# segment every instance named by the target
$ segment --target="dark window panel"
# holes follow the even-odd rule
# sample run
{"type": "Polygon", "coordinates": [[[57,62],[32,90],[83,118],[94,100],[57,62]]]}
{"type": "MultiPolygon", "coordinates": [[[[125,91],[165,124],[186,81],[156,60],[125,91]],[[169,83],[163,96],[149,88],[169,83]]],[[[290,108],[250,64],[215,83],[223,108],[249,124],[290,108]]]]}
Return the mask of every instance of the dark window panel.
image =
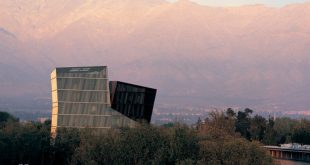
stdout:
{"type": "Polygon", "coordinates": [[[112,108],[132,119],[137,120],[145,120],[150,123],[156,94],[156,89],[149,88],[132,84],[122,82],[118,81],[113,81],[109,83],[110,88],[110,92],[112,108]]]}

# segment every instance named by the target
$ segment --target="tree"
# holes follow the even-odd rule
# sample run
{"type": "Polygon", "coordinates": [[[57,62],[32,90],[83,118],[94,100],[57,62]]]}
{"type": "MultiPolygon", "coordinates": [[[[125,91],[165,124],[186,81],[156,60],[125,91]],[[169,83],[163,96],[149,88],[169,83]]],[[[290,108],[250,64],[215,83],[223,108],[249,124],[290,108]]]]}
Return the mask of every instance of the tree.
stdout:
{"type": "Polygon", "coordinates": [[[240,133],[241,135],[242,136],[249,140],[251,139],[251,135],[249,131],[251,124],[251,119],[250,114],[252,114],[253,110],[252,110],[248,108],[247,108],[243,111],[245,112],[239,111],[238,112],[236,124],[236,131],[240,133]]]}
{"type": "Polygon", "coordinates": [[[199,151],[199,145],[197,136],[195,131],[191,129],[184,125],[178,125],[169,132],[173,133],[170,136],[169,141],[170,145],[169,148],[170,155],[169,162],[174,164],[180,162],[186,161],[189,159],[196,161],[199,151]]]}
{"type": "Polygon", "coordinates": [[[229,117],[234,118],[236,117],[236,114],[232,108],[228,108],[226,111],[226,115],[229,117]]]}
{"type": "Polygon", "coordinates": [[[234,116],[231,110],[227,110],[226,114],[222,112],[216,111],[210,112],[208,117],[204,124],[198,131],[199,145],[200,147],[199,152],[199,156],[197,164],[221,164],[226,165],[234,164],[243,165],[252,164],[256,165],[265,164],[272,164],[272,159],[270,155],[264,150],[258,142],[251,142],[241,137],[236,135],[234,128],[235,120],[234,116]]]}
{"type": "Polygon", "coordinates": [[[76,148],[80,145],[81,138],[80,137],[80,132],[78,129],[68,128],[57,129],[57,135],[55,139],[54,138],[55,142],[52,147],[52,164],[69,164],[71,161],[72,157],[75,152],[76,148]]]}
{"type": "Polygon", "coordinates": [[[0,130],[0,152],[1,150],[0,164],[46,164],[49,162],[50,144],[50,132],[48,128],[44,125],[40,123],[32,122],[24,124],[8,122],[6,123],[4,128],[0,130]]]}
{"type": "Polygon", "coordinates": [[[292,141],[297,143],[304,144],[308,144],[309,146],[310,142],[310,121],[303,119],[301,119],[299,123],[293,130],[292,137],[292,141]]]}
{"type": "Polygon", "coordinates": [[[167,161],[168,157],[168,150],[163,150],[169,144],[163,134],[158,128],[143,124],[135,128],[123,128],[119,130],[109,130],[105,133],[95,136],[92,135],[92,133],[83,133],[81,140],[80,146],[77,148],[72,160],[72,164],[122,164],[125,162],[128,164],[151,164],[158,161],[159,163],[154,164],[161,164],[160,161],[167,161]]]}
{"type": "Polygon", "coordinates": [[[224,112],[220,111],[210,111],[209,114],[208,118],[205,121],[205,123],[203,127],[202,128],[203,131],[206,131],[216,136],[218,136],[223,133],[226,133],[233,136],[235,135],[235,124],[234,126],[235,121],[234,117],[226,115],[224,112]]]}
{"type": "Polygon", "coordinates": [[[277,141],[275,137],[277,137],[277,133],[275,129],[274,128],[275,123],[273,119],[269,116],[269,118],[267,124],[266,131],[265,135],[263,139],[263,143],[269,145],[277,145],[277,141]]]}
{"type": "Polygon", "coordinates": [[[19,120],[20,119],[16,118],[12,115],[6,112],[1,112],[0,110],[0,129],[3,128],[5,123],[10,122],[18,122],[19,120]]]}
{"type": "Polygon", "coordinates": [[[10,122],[8,121],[18,122],[19,119],[14,117],[14,116],[6,112],[0,112],[0,122],[10,122]]]}
{"type": "Polygon", "coordinates": [[[277,134],[277,136],[275,138],[278,144],[291,143],[292,141],[292,135],[294,131],[294,128],[296,128],[299,122],[298,120],[287,118],[289,117],[283,117],[281,118],[277,118],[274,122],[274,130],[276,130],[277,134]]]}
{"type": "Polygon", "coordinates": [[[197,130],[201,128],[203,124],[203,123],[200,117],[199,117],[196,123],[196,128],[197,130]]]}
{"type": "Polygon", "coordinates": [[[267,126],[267,120],[263,117],[259,115],[255,115],[251,120],[251,123],[249,131],[251,135],[251,140],[253,140],[262,141],[265,135],[267,126]]]}

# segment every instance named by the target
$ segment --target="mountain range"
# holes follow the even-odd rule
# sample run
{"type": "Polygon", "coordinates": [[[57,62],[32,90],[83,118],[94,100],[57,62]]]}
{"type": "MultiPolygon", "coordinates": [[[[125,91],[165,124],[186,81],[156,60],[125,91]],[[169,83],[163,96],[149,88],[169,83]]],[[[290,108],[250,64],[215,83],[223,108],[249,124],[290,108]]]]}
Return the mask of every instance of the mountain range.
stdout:
{"type": "Polygon", "coordinates": [[[310,110],[310,99],[310,3],[293,4],[279,8],[275,8],[262,5],[252,5],[236,7],[212,7],[199,5],[187,0],[170,3],[163,0],[0,0],[0,100],[19,98],[32,99],[50,99],[50,73],[53,68],[63,66],[82,66],[107,65],[109,69],[109,76],[111,80],[118,80],[158,88],[157,103],[196,106],[239,106],[255,107],[259,110],[273,109],[294,110],[310,110]]]}

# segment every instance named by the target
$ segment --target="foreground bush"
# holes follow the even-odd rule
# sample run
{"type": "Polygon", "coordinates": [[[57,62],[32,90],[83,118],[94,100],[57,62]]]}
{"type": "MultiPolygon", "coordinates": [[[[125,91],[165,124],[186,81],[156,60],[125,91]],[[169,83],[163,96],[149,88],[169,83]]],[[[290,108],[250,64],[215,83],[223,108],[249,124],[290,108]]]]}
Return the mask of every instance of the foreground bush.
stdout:
{"type": "Polygon", "coordinates": [[[214,164],[232,165],[255,164],[265,165],[272,164],[272,160],[258,142],[251,142],[247,140],[233,131],[232,121],[224,115],[220,113],[215,113],[202,125],[200,125],[196,128],[192,128],[185,125],[175,124],[168,127],[162,127],[142,124],[136,128],[124,128],[120,130],[109,130],[105,133],[101,135],[95,135],[89,130],[85,129],[81,130],[71,129],[59,129],[56,139],[50,139],[50,121],[42,124],[33,122],[24,124],[18,122],[17,120],[4,122],[0,130],[0,164],[40,164],[49,165],[76,164],[80,165],[115,164],[127,164],[131,165],[148,164],[214,164]],[[49,145],[52,141],[53,145],[49,145]]]}
{"type": "Polygon", "coordinates": [[[73,157],[73,164],[150,164],[175,164],[187,159],[196,160],[199,152],[199,146],[196,134],[190,129],[186,127],[163,128],[150,126],[146,125],[142,125],[137,128],[131,129],[125,129],[118,131],[111,130],[106,134],[99,136],[84,135],[83,139],[81,143],[73,157]]]}
{"type": "Polygon", "coordinates": [[[196,130],[188,127],[179,125],[169,128],[142,125],[137,128],[131,129],[126,129],[119,131],[110,131],[104,135],[95,137],[90,134],[83,137],[80,145],[74,154],[72,164],[157,164],[226,164],[245,165],[250,164],[265,165],[272,164],[272,159],[261,145],[257,142],[251,142],[237,135],[235,136],[230,135],[215,129],[211,130],[215,132],[207,131],[203,129],[196,130]]]}
{"type": "Polygon", "coordinates": [[[200,148],[199,159],[196,164],[204,164],[241,165],[264,165],[273,164],[272,158],[270,156],[262,146],[260,143],[255,141],[251,142],[247,140],[239,134],[235,132],[234,122],[234,118],[222,112],[211,112],[208,119],[205,120],[205,124],[201,124],[197,126],[198,132],[199,144],[200,148]]]}

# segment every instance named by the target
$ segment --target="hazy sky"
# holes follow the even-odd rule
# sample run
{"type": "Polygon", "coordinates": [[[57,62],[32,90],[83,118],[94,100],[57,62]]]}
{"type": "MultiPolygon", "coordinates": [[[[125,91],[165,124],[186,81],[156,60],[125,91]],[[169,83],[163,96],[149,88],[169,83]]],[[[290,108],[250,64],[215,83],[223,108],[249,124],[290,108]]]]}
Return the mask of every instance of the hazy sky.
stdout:
{"type": "MultiPolygon", "coordinates": [[[[280,7],[288,4],[295,3],[310,2],[310,0],[190,0],[201,4],[202,4],[214,6],[235,6],[251,4],[264,4],[270,6],[280,7]]],[[[178,0],[167,0],[171,2],[173,2],[178,0]]]]}

